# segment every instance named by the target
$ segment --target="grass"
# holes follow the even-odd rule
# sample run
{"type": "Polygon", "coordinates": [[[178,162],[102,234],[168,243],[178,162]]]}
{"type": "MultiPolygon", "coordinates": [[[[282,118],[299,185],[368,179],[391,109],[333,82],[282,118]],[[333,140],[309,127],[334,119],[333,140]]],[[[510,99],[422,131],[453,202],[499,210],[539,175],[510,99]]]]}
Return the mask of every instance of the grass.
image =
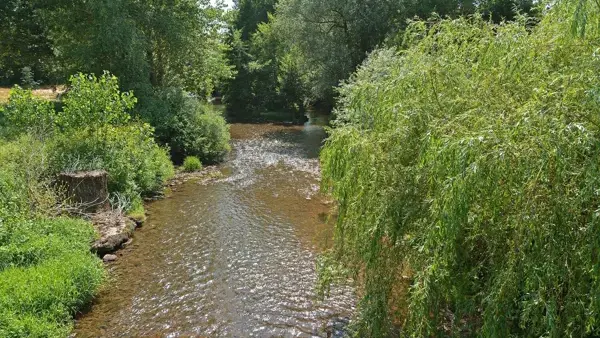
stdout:
{"type": "Polygon", "coordinates": [[[146,220],[146,213],[143,204],[140,199],[136,199],[132,204],[126,215],[137,223],[140,224],[145,222],[146,220]]]}
{"type": "Polygon", "coordinates": [[[66,337],[71,329],[71,318],[80,309],[91,300],[104,278],[104,271],[100,260],[89,252],[89,243],[94,239],[94,231],[91,225],[85,221],[62,218],[51,220],[26,220],[7,225],[8,231],[4,231],[0,244],[0,316],[0,336],[8,338],[27,337],[66,337]]]}
{"type": "Polygon", "coordinates": [[[187,157],[186,157],[183,163],[183,170],[186,172],[195,172],[201,170],[202,170],[202,165],[201,160],[194,156],[189,156],[187,157]]]}

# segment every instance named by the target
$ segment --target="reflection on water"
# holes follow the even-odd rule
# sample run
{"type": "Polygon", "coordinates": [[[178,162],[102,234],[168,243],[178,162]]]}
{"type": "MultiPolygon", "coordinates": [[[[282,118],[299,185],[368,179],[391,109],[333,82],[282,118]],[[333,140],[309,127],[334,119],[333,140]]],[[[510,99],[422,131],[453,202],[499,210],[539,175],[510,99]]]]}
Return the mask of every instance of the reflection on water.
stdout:
{"type": "Polygon", "coordinates": [[[350,287],[332,289],[332,297],[322,302],[315,298],[315,259],[319,251],[329,246],[333,226],[323,223],[321,215],[329,210],[318,192],[318,150],[325,135],[323,128],[310,125],[302,127],[285,127],[270,125],[231,125],[234,151],[222,170],[229,174],[222,180],[205,184],[189,182],[171,198],[156,202],[149,207],[150,216],[146,226],[136,233],[134,242],[111,269],[112,280],[91,310],[77,322],[76,337],[188,337],[192,336],[231,337],[257,336],[261,337],[328,336],[341,336],[354,309],[354,293],[350,287]]]}

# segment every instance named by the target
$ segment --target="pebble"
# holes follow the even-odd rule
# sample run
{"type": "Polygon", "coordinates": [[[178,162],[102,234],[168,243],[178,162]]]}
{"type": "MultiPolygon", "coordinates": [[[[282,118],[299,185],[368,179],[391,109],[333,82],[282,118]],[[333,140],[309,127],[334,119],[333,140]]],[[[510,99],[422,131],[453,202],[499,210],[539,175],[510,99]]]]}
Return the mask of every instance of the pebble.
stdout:
{"type": "Polygon", "coordinates": [[[108,254],[103,256],[103,261],[106,262],[113,262],[117,260],[119,258],[115,255],[111,254],[108,254]]]}

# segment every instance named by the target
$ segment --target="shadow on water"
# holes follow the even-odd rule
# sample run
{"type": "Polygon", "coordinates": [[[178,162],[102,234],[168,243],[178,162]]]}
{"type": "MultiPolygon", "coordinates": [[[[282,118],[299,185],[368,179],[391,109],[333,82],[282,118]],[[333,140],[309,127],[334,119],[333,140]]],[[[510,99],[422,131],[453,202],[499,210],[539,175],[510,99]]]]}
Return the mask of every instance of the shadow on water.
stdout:
{"type": "Polygon", "coordinates": [[[330,248],[333,228],[323,216],[329,212],[329,204],[319,193],[319,170],[318,153],[326,132],[320,127],[308,123],[304,126],[288,126],[249,124],[232,124],[233,152],[221,169],[228,175],[219,181],[207,183],[188,182],[170,198],[155,202],[148,207],[149,219],[117,262],[109,267],[111,280],[90,311],[78,320],[74,334],[78,337],[342,337],[355,308],[355,292],[350,286],[333,287],[330,298],[322,301],[316,296],[314,288],[316,284],[315,261],[320,251],[330,248]]]}

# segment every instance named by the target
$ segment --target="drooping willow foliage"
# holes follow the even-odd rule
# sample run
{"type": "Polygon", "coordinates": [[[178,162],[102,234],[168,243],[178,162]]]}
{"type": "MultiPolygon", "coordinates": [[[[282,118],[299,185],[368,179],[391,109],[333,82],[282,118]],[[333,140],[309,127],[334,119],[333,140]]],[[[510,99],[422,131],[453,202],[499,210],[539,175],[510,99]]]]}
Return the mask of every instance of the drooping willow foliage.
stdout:
{"type": "Polygon", "coordinates": [[[600,334],[600,32],[597,25],[578,25],[586,34],[573,34],[573,18],[584,9],[587,22],[598,22],[600,11],[593,1],[569,1],[550,5],[540,24],[533,26],[524,17],[514,23],[494,25],[478,17],[412,23],[407,31],[405,48],[400,52],[390,49],[375,51],[349,82],[342,87],[336,125],[322,153],[323,185],[340,203],[334,250],[322,260],[320,271],[323,282],[329,282],[340,273],[349,274],[362,284],[360,314],[356,327],[358,336],[378,337],[389,333],[392,326],[400,327],[401,335],[416,337],[439,336],[507,337],[511,336],[586,337],[600,334]]]}

